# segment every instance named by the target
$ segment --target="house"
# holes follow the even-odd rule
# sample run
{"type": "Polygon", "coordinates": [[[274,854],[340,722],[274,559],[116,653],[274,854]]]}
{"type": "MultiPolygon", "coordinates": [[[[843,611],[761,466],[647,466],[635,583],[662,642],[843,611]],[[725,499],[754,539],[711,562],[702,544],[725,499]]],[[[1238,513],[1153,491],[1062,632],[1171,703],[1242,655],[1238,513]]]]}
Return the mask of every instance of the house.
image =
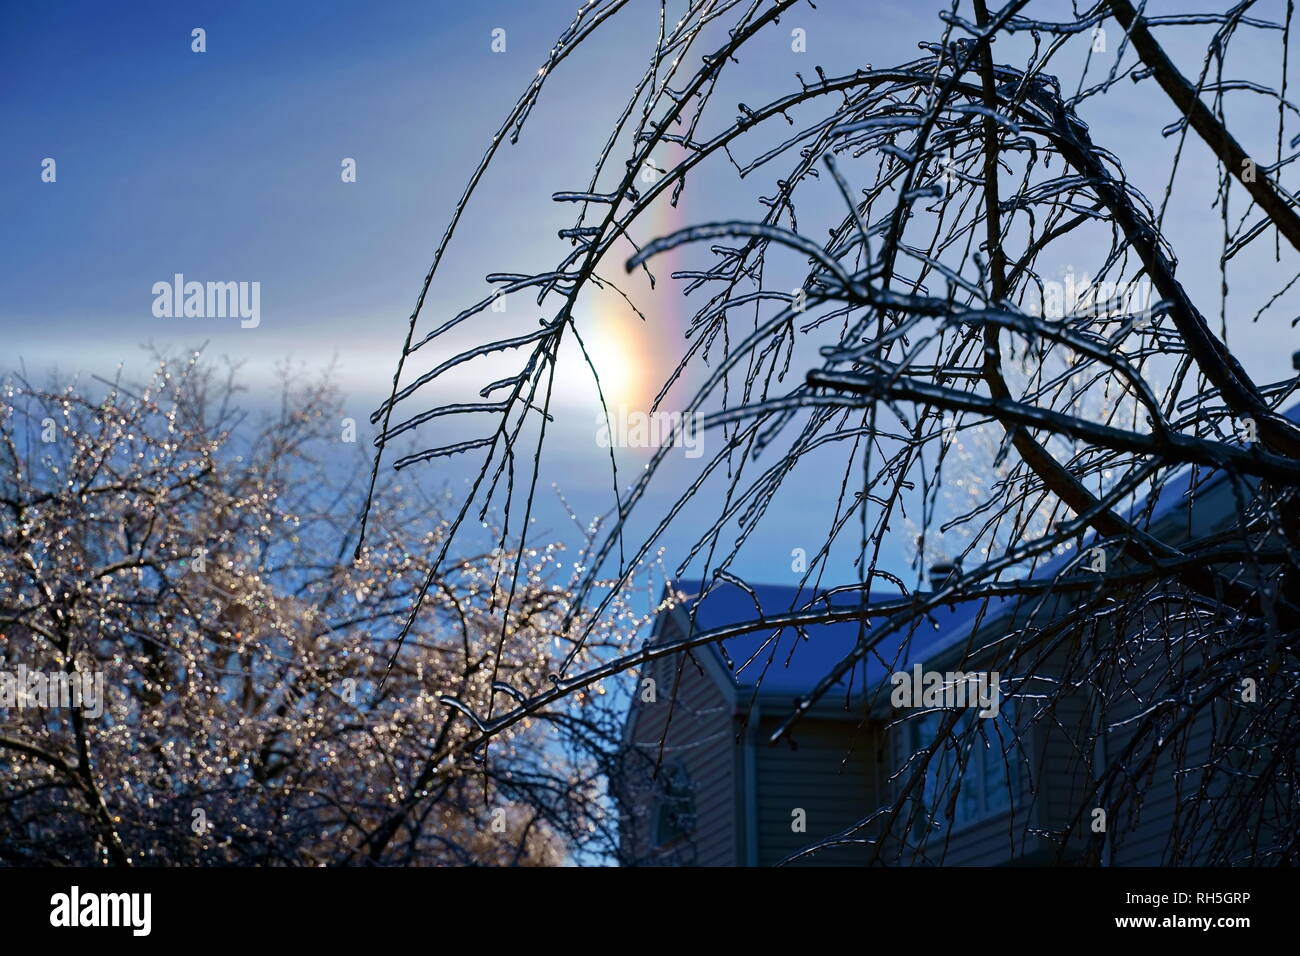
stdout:
{"type": "MultiPolygon", "coordinates": [[[[774,866],[818,838],[856,824],[888,791],[895,742],[886,721],[864,718],[864,701],[921,648],[936,646],[945,636],[963,633],[973,622],[975,607],[942,608],[878,645],[864,666],[857,666],[797,723],[792,733],[775,747],[768,742],[796,703],[859,643],[860,623],[855,621],[750,633],[701,646],[686,654],[661,657],[640,679],[653,681],[654,696],[635,694],[625,729],[625,754],[641,768],[658,768],[659,787],[648,787],[623,822],[624,857],[642,865],[774,866]]],[[[724,581],[707,590],[697,582],[676,585],[689,599],[658,616],[650,643],[666,643],[729,624],[783,612],[807,603],[809,594],[791,586],[767,585],[748,588],[724,581]]],[[[851,845],[817,853],[808,863],[846,865],[867,862],[869,847],[851,845]]],[[[830,595],[831,605],[853,609],[856,596],[830,595]]],[[[872,602],[899,598],[897,594],[872,594],[872,602]]]]}
{"type": "MultiPolygon", "coordinates": [[[[843,620],[796,627],[764,626],[656,659],[643,672],[625,724],[624,756],[641,787],[625,793],[621,855],[636,865],[852,865],[873,862],[956,865],[1046,864],[1060,861],[1152,866],[1167,861],[1180,826],[1222,795],[1202,785],[1202,769],[1215,757],[1215,729],[1240,701],[1229,692],[1177,730],[1176,742],[1130,757],[1125,750],[1150,705],[1164,645],[1151,634],[1170,640],[1170,615],[1164,607],[1125,608],[1119,626],[1102,619],[1082,632],[1055,633],[1035,660],[1010,660],[1008,635],[1028,627],[1050,630],[1066,596],[1047,602],[995,597],[938,606],[891,633],[889,618],[853,619],[861,597],[851,592],[814,593],[788,584],[755,586],[723,578],[675,584],[686,600],[657,617],[649,644],[665,645],[720,628],[820,605],[843,610],[843,620]],[[1002,696],[995,716],[924,706],[897,706],[895,673],[963,674],[998,671],[1002,696]],[[770,741],[801,699],[857,647],[869,628],[883,631],[870,655],[853,668],[774,745],[770,741]],[[1138,797],[1098,807],[1099,770],[1121,753],[1138,797]],[[1089,668],[1108,666],[1117,654],[1133,676],[1122,699],[1099,701],[1089,682],[1089,668]],[[939,739],[943,720],[966,745],[939,745],[909,792],[910,764],[939,739]],[[880,813],[902,795],[909,820],[880,813]],[[810,855],[795,855],[838,834],[842,842],[810,855]],[[940,783],[956,799],[940,806],[940,783]],[[1043,688],[1058,688],[1045,712],[1043,688]]],[[[1236,526],[1238,490],[1224,474],[1211,472],[1193,484],[1189,473],[1170,480],[1153,500],[1135,506],[1133,517],[1154,536],[1173,544],[1224,532],[1236,526]]],[[[1046,580],[1079,567],[1091,540],[1046,564],[1034,576],[1046,580]]],[[[1194,863],[1231,856],[1231,848],[1207,847],[1175,862],[1194,863]]],[[[904,603],[899,594],[872,594],[867,604],[904,603]]]]}

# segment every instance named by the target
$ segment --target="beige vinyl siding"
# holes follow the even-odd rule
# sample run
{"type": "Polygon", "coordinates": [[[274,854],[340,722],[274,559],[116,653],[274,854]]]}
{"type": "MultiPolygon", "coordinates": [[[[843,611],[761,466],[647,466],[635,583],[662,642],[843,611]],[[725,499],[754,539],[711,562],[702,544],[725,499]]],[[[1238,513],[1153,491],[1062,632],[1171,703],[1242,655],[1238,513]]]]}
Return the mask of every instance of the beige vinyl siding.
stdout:
{"type": "MultiPolygon", "coordinates": [[[[1137,726],[1127,721],[1151,707],[1157,683],[1165,678],[1162,641],[1154,639],[1146,650],[1138,650],[1131,636],[1119,652],[1129,660],[1125,669],[1133,681],[1125,694],[1112,700],[1104,716],[1109,728],[1099,728],[1096,704],[1086,687],[1062,697],[1049,720],[1041,720],[1046,740],[1043,825],[1057,836],[1051,842],[1054,852],[1065,839],[1067,860],[1083,857],[1093,841],[1093,811],[1099,804],[1106,812],[1107,834],[1099,862],[1131,866],[1154,866],[1168,863],[1189,864],[1199,860],[1172,860],[1167,854],[1175,827],[1200,800],[1200,768],[1211,760],[1215,710],[1203,709],[1184,731],[1170,738],[1155,760],[1136,777],[1136,800],[1130,795],[1123,805],[1107,806],[1092,795],[1092,780],[1097,768],[1117,759],[1134,738],[1137,726]]],[[[1133,636],[1141,629],[1142,619],[1127,621],[1126,632],[1133,636]]],[[[1147,625],[1159,625],[1159,610],[1144,614],[1147,625]]],[[[1195,655],[1188,656],[1184,666],[1196,666],[1195,655]]],[[[1177,720],[1182,710],[1169,712],[1177,720]]]]}
{"type": "MultiPolygon", "coordinates": [[[[1203,715],[1196,719],[1180,756],[1172,747],[1159,756],[1152,771],[1141,786],[1140,807],[1131,806],[1125,810],[1126,818],[1111,827],[1113,844],[1110,861],[1114,865],[1155,866],[1167,863],[1182,865],[1202,862],[1194,859],[1169,859],[1170,840],[1181,814],[1184,818],[1191,810],[1199,790],[1200,772],[1193,770],[1179,774],[1179,768],[1192,768],[1205,763],[1210,754],[1210,721],[1203,715]]],[[[1120,735],[1116,743],[1126,743],[1130,735],[1120,735]]],[[[1205,813],[1207,808],[1202,806],[1200,812],[1205,813]]]]}
{"type": "MultiPolygon", "coordinates": [[[[694,811],[694,828],[688,838],[658,849],[651,844],[656,802],[646,792],[630,828],[637,858],[644,864],[666,863],[711,866],[736,864],[741,831],[736,809],[738,747],[730,704],[713,679],[691,660],[686,660],[674,699],[673,691],[679,657],[660,659],[654,668],[657,702],[645,704],[636,698],[628,744],[653,765],[659,751],[660,739],[664,739],[662,770],[684,769],[689,780],[694,811]]],[[[673,625],[669,621],[664,638],[671,639],[673,625]]],[[[697,659],[708,651],[696,651],[697,659]]]]}
{"type": "MultiPolygon", "coordinates": [[[[754,751],[758,794],[757,821],[757,863],[764,866],[774,865],[786,857],[861,820],[879,805],[879,732],[874,725],[862,725],[856,720],[804,719],[792,728],[797,750],[783,742],[773,746],[766,742],[780,722],[774,718],[760,720],[761,732],[754,751]],[[796,833],[792,828],[794,809],[806,811],[806,833],[796,833]]],[[[794,865],[850,865],[864,863],[871,851],[866,847],[848,847],[822,851],[794,865]]]]}
{"type": "MultiPolygon", "coordinates": [[[[1187,864],[1199,861],[1167,859],[1171,836],[1179,818],[1196,809],[1201,780],[1200,768],[1210,761],[1215,719],[1212,707],[1199,713],[1185,730],[1169,738],[1151,765],[1138,779],[1138,799],[1109,814],[1110,862],[1116,865],[1159,865],[1163,863],[1187,864]]],[[[1163,665],[1156,662],[1164,652],[1157,646],[1134,661],[1133,671],[1146,675],[1135,682],[1134,691],[1106,715],[1112,726],[1148,708],[1154,695],[1155,674],[1163,665]]],[[[1112,759],[1132,741],[1137,729],[1131,725],[1114,728],[1104,735],[1104,745],[1112,759]]],[[[1186,666],[1195,666],[1200,662],[1190,657],[1186,666]]],[[[1175,720],[1183,715],[1180,709],[1171,713],[1175,720]]],[[[1208,808],[1202,804],[1199,809],[1203,814],[1208,808]]]]}
{"type": "Polygon", "coordinates": [[[1007,811],[954,830],[946,846],[940,841],[932,841],[928,848],[931,862],[949,866],[999,866],[1018,861],[1039,849],[1040,841],[1028,832],[1026,810],[1017,807],[1015,819],[1007,811]]]}
{"type": "Polygon", "coordinates": [[[1039,826],[1046,834],[1043,839],[1044,862],[1076,859],[1083,854],[1091,824],[1090,807],[1081,806],[1090,790],[1101,756],[1094,729],[1095,720],[1088,693],[1079,691],[1060,696],[1049,711],[1040,716],[1036,728],[1039,740],[1039,761],[1036,775],[1038,794],[1037,805],[1039,826]]]}

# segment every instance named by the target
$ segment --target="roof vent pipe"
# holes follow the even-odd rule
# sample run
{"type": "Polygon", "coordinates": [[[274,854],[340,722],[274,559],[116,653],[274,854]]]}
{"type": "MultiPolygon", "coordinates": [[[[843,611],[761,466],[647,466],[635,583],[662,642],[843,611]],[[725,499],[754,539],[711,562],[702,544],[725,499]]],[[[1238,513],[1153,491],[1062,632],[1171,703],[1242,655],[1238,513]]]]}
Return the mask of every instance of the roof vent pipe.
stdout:
{"type": "Polygon", "coordinates": [[[951,581],[960,575],[960,563],[946,560],[934,563],[929,570],[929,578],[931,589],[937,591],[941,589],[951,581]]]}

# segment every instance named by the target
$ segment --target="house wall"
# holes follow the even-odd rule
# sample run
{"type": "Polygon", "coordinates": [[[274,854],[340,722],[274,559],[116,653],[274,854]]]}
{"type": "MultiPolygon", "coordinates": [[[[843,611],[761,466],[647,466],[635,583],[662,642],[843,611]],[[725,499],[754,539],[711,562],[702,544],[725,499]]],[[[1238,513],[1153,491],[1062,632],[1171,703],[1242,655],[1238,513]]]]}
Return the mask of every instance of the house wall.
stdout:
{"type": "Polygon", "coordinates": [[[1025,812],[1022,808],[1013,820],[1011,813],[1001,813],[955,830],[945,845],[941,838],[934,838],[926,848],[929,862],[949,866],[997,866],[1023,861],[1039,847],[1038,839],[1028,832],[1025,812]]]}
{"type": "MultiPolygon", "coordinates": [[[[766,743],[781,721],[775,715],[759,719],[754,750],[758,799],[756,828],[758,865],[771,866],[811,844],[834,835],[857,822],[878,805],[881,788],[881,736],[877,726],[856,720],[828,719],[804,719],[794,725],[792,735],[796,748],[784,742],[773,745],[766,743]],[[805,811],[806,832],[794,832],[794,810],[805,811]]],[[[793,865],[849,865],[865,863],[872,851],[867,847],[845,847],[821,851],[793,865]]]]}
{"type": "MultiPolygon", "coordinates": [[[[1091,792],[1095,774],[1131,742],[1138,727],[1129,721],[1150,708],[1163,673],[1164,642],[1156,636],[1168,627],[1162,622],[1163,608],[1154,607],[1122,624],[1129,641],[1121,651],[1113,646],[1116,637],[1105,630],[1094,636],[1103,653],[1117,655],[1128,681],[1125,694],[1111,697],[1101,729],[1097,698],[1077,673],[1065,673],[1065,660],[1073,652],[1069,644],[1035,666],[1034,673],[1041,680],[1078,683],[1073,691],[1055,695],[1049,707],[1034,691],[1036,682],[1026,682],[1018,725],[1025,739],[1016,794],[1016,814],[1004,813],[955,829],[947,841],[931,839],[921,862],[949,865],[1080,862],[1099,851],[1091,827],[1098,800],[1091,792]],[[1138,646],[1135,635],[1145,626],[1153,628],[1144,644],[1138,646]]],[[[1210,761],[1216,721],[1227,702],[1201,711],[1139,774],[1134,760],[1127,762],[1135,776],[1136,800],[1131,795],[1123,806],[1107,806],[1107,838],[1100,843],[1101,864],[1139,866],[1202,862],[1195,859],[1169,859],[1170,836],[1196,803],[1204,812],[1216,794],[1200,794],[1200,767],[1210,761]]],[[[909,756],[900,724],[891,731],[892,767],[902,767],[909,756]]],[[[1197,666],[1196,657],[1188,656],[1183,666],[1197,666]]],[[[904,780],[898,778],[894,792],[899,793],[904,780]]],[[[1096,667],[1096,651],[1086,658],[1096,667]]]]}
{"type": "Polygon", "coordinates": [[[1059,695],[1037,720],[1037,731],[1040,742],[1040,759],[1037,774],[1039,825],[1046,835],[1043,840],[1044,862],[1077,859],[1085,852],[1087,840],[1079,836],[1089,830],[1091,819],[1085,798],[1097,768],[1103,761],[1103,752],[1096,739],[1095,730],[1096,719],[1091,694],[1081,689],[1075,692],[1059,695]]]}
{"type": "MultiPolygon", "coordinates": [[[[638,692],[633,707],[627,745],[632,752],[625,756],[635,813],[624,821],[624,851],[641,864],[732,866],[740,862],[741,830],[736,804],[740,793],[737,774],[741,757],[731,705],[721,689],[698,661],[703,651],[687,658],[678,683],[676,679],[681,656],[654,661],[651,672],[640,675],[656,680],[656,702],[643,703],[638,692]],[[653,846],[652,835],[655,805],[650,777],[659,758],[661,738],[664,742],[661,774],[681,767],[690,781],[695,823],[690,837],[662,847],[653,846]]],[[[662,639],[676,639],[676,625],[667,618],[662,639]]]]}
{"type": "MultiPolygon", "coordinates": [[[[1084,687],[1062,698],[1053,722],[1048,794],[1048,825],[1066,840],[1065,857],[1082,859],[1100,845],[1100,863],[1125,866],[1151,866],[1205,862],[1196,858],[1178,859],[1171,857],[1171,838],[1192,813],[1210,811],[1217,793],[1201,793],[1202,769],[1213,759],[1215,728],[1228,704],[1226,700],[1206,706],[1179,730],[1172,730],[1149,762],[1146,747],[1123,760],[1132,788],[1122,804],[1117,798],[1118,788],[1100,799],[1091,792],[1097,768],[1119,758],[1136,737],[1143,714],[1151,714],[1164,673],[1165,639],[1178,639],[1178,632],[1160,619],[1167,606],[1157,605],[1122,624],[1128,638],[1108,652],[1120,656],[1128,681],[1123,693],[1112,695],[1102,717],[1098,700],[1084,687]],[[1106,811],[1106,837],[1096,841],[1092,829],[1092,811],[1098,806],[1106,811]]],[[[1177,723],[1189,712],[1177,705],[1163,711],[1177,723]]],[[[1199,662],[1193,654],[1183,660],[1183,667],[1196,667],[1199,662]]],[[[1112,634],[1102,639],[1113,645],[1116,639],[1112,634]]],[[[1167,685],[1160,696],[1168,697],[1167,685]]]]}

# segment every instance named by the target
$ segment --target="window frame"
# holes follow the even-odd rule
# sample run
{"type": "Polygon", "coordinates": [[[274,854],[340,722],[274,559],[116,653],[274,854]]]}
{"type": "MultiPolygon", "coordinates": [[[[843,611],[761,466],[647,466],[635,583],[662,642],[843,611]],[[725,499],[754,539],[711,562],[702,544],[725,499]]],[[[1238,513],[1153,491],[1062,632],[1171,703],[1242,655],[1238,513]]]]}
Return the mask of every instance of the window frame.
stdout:
{"type": "Polygon", "coordinates": [[[666,776],[653,801],[649,832],[650,844],[656,850],[666,848],[687,840],[693,835],[695,828],[694,790],[689,774],[683,765],[677,764],[666,776]],[[665,816],[670,814],[673,820],[672,827],[673,833],[664,834],[665,816]]]}
{"type": "MultiPolygon", "coordinates": [[[[967,708],[944,742],[932,753],[920,794],[926,811],[919,822],[929,833],[944,832],[954,835],[1009,813],[1017,808],[1023,777],[1023,741],[1016,738],[1017,706],[1013,695],[1002,699],[997,716],[985,718],[978,717],[975,708],[967,708]],[[953,819],[949,819],[935,800],[939,781],[948,779],[958,758],[951,739],[970,732],[969,722],[988,721],[994,725],[983,731],[965,753],[967,763],[960,775],[960,789],[953,819]],[[1003,749],[992,746],[1000,739],[1006,748],[1008,760],[1002,761],[1003,749]],[[974,809],[963,809],[971,797],[974,801],[974,809]],[[990,744],[985,745],[985,734],[990,744]]],[[[902,724],[901,748],[897,754],[897,762],[900,767],[911,757],[933,745],[948,708],[913,708],[902,724]]]]}

